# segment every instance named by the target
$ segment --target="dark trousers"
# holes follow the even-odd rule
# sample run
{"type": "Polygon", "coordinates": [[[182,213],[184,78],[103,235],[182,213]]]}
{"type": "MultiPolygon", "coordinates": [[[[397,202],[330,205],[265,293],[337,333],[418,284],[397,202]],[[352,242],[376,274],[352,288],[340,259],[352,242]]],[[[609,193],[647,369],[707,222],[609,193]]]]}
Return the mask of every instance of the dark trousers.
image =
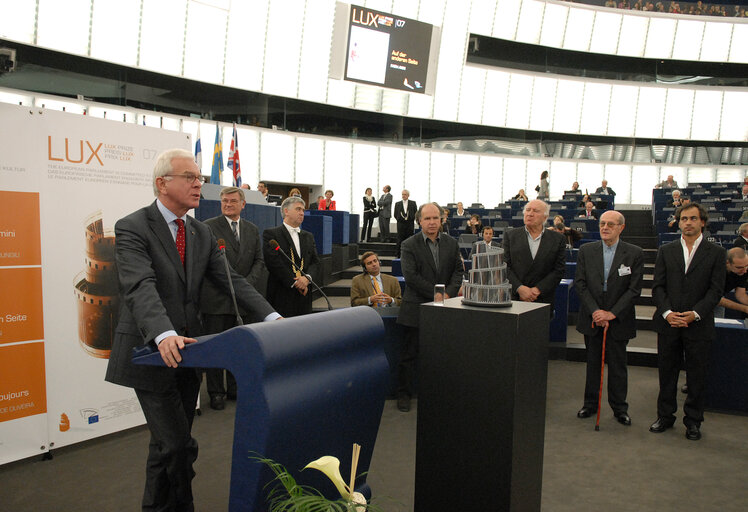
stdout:
{"type": "Polygon", "coordinates": [[[413,235],[414,231],[413,222],[411,221],[409,222],[398,222],[397,225],[398,230],[397,235],[397,257],[400,258],[400,247],[402,242],[408,238],[413,235]]]}
{"type": "Polygon", "coordinates": [[[400,350],[400,360],[398,366],[398,384],[397,395],[406,394],[404,395],[413,396],[416,366],[416,361],[418,353],[419,339],[419,329],[416,327],[408,327],[404,326],[404,334],[400,350]]]}
{"type": "Polygon", "coordinates": [[[379,231],[379,235],[380,241],[384,242],[389,237],[390,231],[390,218],[385,216],[380,213],[378,219],[379,231]]]}
{"type": "MultiPolygon", "coordinates": [[[[235,398],[237,389],[235,380],[232,374],[224,369],[212,368],[204,369],[206,375],[207,391],[211,397],[218,396],[227,396],[230,398],[235,398]],[[226,382],[224,387],[224,374],[226,382]]],[[[236,326],[236,319],[235,315],[221,315],[205,314],[203,317],[203,325],[206,333],[211,334],[217,334],[236,326]]]]}
{"type": "MultiPolygon", "coordinates": [[[[629,340],[613,340],[609,334],[606,341],[605,360],[608,367],[608,402],[614,413],[625,413],[629,409],[626,401],[627,393],[627,355],[626,348],[629,340]]],[[[603,338],[602,329],[598,329],[599,332],[592,336],[584,335],[587,356],[586,379],[584,398],[584,407],[596,410],[599,398],[602,355],[602,342],[603,338]]]]}
{"type": "Polygon", "coordinates": [[[198,452],[197,441],[190,435],[200,384],[198,373],[193,369],[179,368],[175,371],[175,378],[168,386],[158,391],[135,389],[136,395],[139,401],[151,433],[146,470],[146,480],[142,504],[142,511],[177,512],[194,510],[191,482],[195,475],[193,464],[197,458],[198,452]]]}
{"type": "Polygon", "coordinates": [[[374,218],[378,215],[374,212],[370,213],[364,213],[364,221],[363,226],[361,232],[361,241],[371,241],[371,234],[374,218]]]}
{"type": "Polygon", "coordinates": [[[657,411],[658,417],[674,421],[677,408],[677,388],[678,378],[682,363],[685,362],[686,378],[688,393],[684,405],[684,425],[700,425],[703,420],[703,414],[705,402],[705,392],[706,372],[711,344],[710,340],[695,340],[685,339],[681,336],[671,337],[658,334],[658,364],[660,388],[657,403],[657,411]]]}

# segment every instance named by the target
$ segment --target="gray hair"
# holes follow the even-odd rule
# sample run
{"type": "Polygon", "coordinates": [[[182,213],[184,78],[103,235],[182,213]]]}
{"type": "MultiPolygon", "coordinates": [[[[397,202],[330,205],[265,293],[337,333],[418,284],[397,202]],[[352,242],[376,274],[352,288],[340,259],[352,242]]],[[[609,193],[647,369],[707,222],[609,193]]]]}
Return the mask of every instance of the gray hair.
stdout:
{"type": "Polygon", "coordinates": [[[748,223],[744,223],[739,226],[738,231],[741,235],[748,234],[748,223]]]}
{"type": "Polygon", "coordinates": [[[179,148],[174,148],[162,152],[157,158],[153,173],[153,183],[152,183],[154,194],[157,198],[159,195],[159,191],[156,182],[157,178],[166,176],[168,174],[173,171],[172,160],[175,158],[188,158],[194,160],[194,156],[191,151],[179,148]]]}
{"type": "Polygon", "coordinates": [[[238,193],[242,201],[245,201],[245,196],[243,191],[241,188],[233,187],[224,187],[220,192],[220,196],[221,198],[226,195],[236,193],[238,193]]]}
{"type": "Polygon", "coordinates": [[[297,203],[301,203],[304,208],[306,207],[305,201],[301,198],[296,196],[292,196],[287,198],[282,202],[281,206],[282,212],[284,212],[292,207],[293,204],[297,203]]]}
{"type": "Polygon", "coordinates": [[[531,202],[536,201],[542,202],[545,208],[545,216],[548,217],[550,216],[551,207],[550,204],[544,201],[539,199],[536,199],[527,203],[526,203],[523,209],[523,212],[531,202]]]}

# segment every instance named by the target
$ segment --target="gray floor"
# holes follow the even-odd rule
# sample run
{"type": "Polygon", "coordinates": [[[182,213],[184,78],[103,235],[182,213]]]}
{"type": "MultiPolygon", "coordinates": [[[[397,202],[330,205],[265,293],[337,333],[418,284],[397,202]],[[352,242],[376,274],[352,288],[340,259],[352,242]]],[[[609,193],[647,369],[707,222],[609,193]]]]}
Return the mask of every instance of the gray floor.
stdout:
{"type": "MultiPolygon", "coordinates": [[[[630,428],[619,425],[606,407],[603,411],[600,432],[594,432],[594,419],[578,420],[574,414],[581,405],[585,364],[553,360],[549,364],[543,485],[543,511],[648,511],[653,510],[744,511],[748,502],[748,417],[707,412],[702,441],[694,442],[685,439],[682,425],[657,436],[646,429],[654,417],[657,383],[657,369],[630,367],[629,403],[633,424],[630,428]]],[[[148,435],[143,427],[59,450],[51,461],[29,459],[0,467],[0,511],[112,511],[137,510],[141,491],[148,435]]],[[[397,411],[394,402],[387,401],[368,481],[382,505],[389,511],[411,511],[413,499],[416,411],[406,414],[397,411]]],[[[197,511],[226,511],[234,403],[230,402],[225,411],[206,410],[195,422],[194,434],[201,445],[194,488],[197,511]]]]}

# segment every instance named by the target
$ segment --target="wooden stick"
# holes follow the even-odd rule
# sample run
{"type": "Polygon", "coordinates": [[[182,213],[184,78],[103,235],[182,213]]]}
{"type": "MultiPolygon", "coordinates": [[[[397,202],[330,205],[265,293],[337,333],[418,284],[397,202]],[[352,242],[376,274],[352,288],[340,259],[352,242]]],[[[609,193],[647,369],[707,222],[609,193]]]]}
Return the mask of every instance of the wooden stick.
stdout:
{"type": "Polygon", "coordinates": [[[360,453],[360,445],[354,442],[352,453],[352,462],[351,469],[350,488],[351,500],[355,487],[355,483],[357,467],[360,453]]]}

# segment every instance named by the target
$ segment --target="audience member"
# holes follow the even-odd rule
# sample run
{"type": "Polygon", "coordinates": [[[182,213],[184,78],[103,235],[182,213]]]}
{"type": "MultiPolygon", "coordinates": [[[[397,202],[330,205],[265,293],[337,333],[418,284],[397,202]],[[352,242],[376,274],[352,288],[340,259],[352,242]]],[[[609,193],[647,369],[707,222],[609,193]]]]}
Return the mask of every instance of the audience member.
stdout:
{"type": "Polygon", "coordinates": [[[683,408],[687,440],[697,440],[701,438],[700,426],[704,419],[705,389],[705,376],[709,358],[710,346],[715,334],[714,321],[714,310],[723,294],[726,270],[724,249],[704,239],[702,234],[709,217],[705,209],[696,202],[678,209],[677,214],[682,235],[680,239],[661,246],[657,255],[652,293],[656,307],[653,319],[654,327],[658,334],[658,365],[660,388],[657,403],[657,419],[650,427],[650,432],[661,433],[674,426],[677,407],[677,385],[679,372],[685,360],[687,395],[683,408]]]}
{"type": "Polygon", "coordinates": [[[508,269],[508,278],[512,286],[514,300],[547,303],[551,305],[549,314],[552,315],[556,287],[564,275],[566,246],[565,239],[561,234],[544,227],[550,211],[550,206],[542,200],[533,200],[526,204],[524,210],[524,228],[515,228],[504,234],[503,244],[505,261],[508,269]]]}
{"type": "Polygon", "coordinates": [[[378,212],[379,238],[380,242],[386,242],[390,234],[390,222],[392,210],[392,196],[390,192],[391,188],[389,185],[385,185],[382,190],[384,191],[377,202],[378,212]]]}
{"type": "Polygon", "coordinates": [[[494,230],[492,226],[484,226],[481,233],[482,239],[481,241],[477,241],[473,243],[471,248],[470,257],[477,252],[477,248],[478,244],[483,244],[488,245],[492,247],[499,248],[502,246],[498,241],[493,239],[494,234],[494,230]]]}
{"type": "Polygon", "coordinates": [[[520,189],[517,195],[515,195],[512,199],[512,200],[516,200],[529,201],[529,199],[527,195],[526,194],[524,189],[520,189]]]}
{"type": "Polygon", "coordinates": [[[554,217],[553,225],[553,229],[565,236],[567,247],[573,247],[576,242],[582,239],[582,233],[574,229],[565,226],[564,218],[559,215],[554,217]]]}
{"type": "Polygon", "coordinates": [[[329,189],[325,191],[325,198],[318,203],[318,210],[328,210],[332,211],[336,210],[336,202],[332,198],[335,193],[329,189]]]}
{"type": "Polygon", "coordinates": [[[441,228],[440,226],[441,231],[449,235],[450,231],[449,210],[446,208],[442,208],[441,219],[441,228]]]}
{"type": "Polygon", "coordinates": [[[615,196],[616,194],[614,190],[612,188],[608,187],[608,184],[607,180],[602,180],[601,185],[601,186],[596,189],[595,193],[598,194],[608,195],[615,196]]]}
{"type": "Polygon", "coordinates": [[[671,192],[671,199],[668,201],[667,206],[669,207],[673,207],[677,208],[681,206],[682,206],[681,201],[682,201],[681,196],[681,191],[677,189],[676,189],[671,192]]]}
{"type": "Polygon", "coordinates": [[[587,418],[596,412],[598,404],[604,329],[608,329],[605,350],[605,361],[608,365],[608,402],[618,422],[627,426],[632,424],[628,413],[627,392],[627,358],[626,347],[630,339],[636,336],[635,300],[641,293],[643,274],[643,252],[641,248],[620,240],[620,235],[625,227],[625,218],[621,213],[611,210],[602,214],[599,229],[601,241],[588,243],[581,247],[577,259],[575,285],[580,301],[577,330],[584,335],[587,356],[586,377],[583,406],[577,413],[578,418],[587,418]]]}
{"type": "Polygon", "coordinates": [[[744,223],[739,226],[738,231],[739,236],[733,241],[733,247],[742,247],[748,250],[748,223],[744,223]]]}
{"type": "Polygon", "coordinates": [[[293,187],[294,188],[290,189],[288,196],[291,197],[297,197],[301,198],[302,197],[300,189],[293,187]]]}
{"type": "MultiPolygon", "coordinates": [[[[397,223],[397,256],[400,257],[401,244],[406,239],[413,235],[414,231],[414,224],[417,207],[414,201],[409,200],[409,191],[404,189],[401,194],[402,200],[397,202],[394,209],[394,216],[397,223]]],[[[439,218],[441,218],[441,208],[439,211],[439,218]]]]}
{"type": "Polygon", "coordinates": [[[406,239],[402,245],[402,269],[406,285],[397,322],[405,327],[398,373],[397,408],[403,412],[409,412],[418,350],[419,326],[419,305],[435,300],[434,289],[435,284],[445,284],[446,298],[456,296],[460,289],[463,273],[463,263],[456,240],[439,232],[440,218],[440,206],[436,203],[426,203],[421,206],[416,214],[416,219],[422,230],[419,234],[406,239]]]}
{"type": "Polygon", "coordinates": [[[458,202],[456,208],[456,210],[453,216],[456,217],[462,217],[467,216],[467,212],[464,209],[463,203],[462,202],[458,202]]]}
{"type": "Polygon", "coordinates": [[[366,305],[374,307],[400,306],[401,302],[401,288],[398,280],[393,276],[380,272],[380,262],[377,254],[372,251],[366,251],[360,258],[363,273],[354,277],[351,284],[350,298],[351,306],[361,306],[366,305]]]}
{"type": "Polygon", "coordinates": [[[579,183],[576,181],[574,181],[570,189],[565,191],[565,194],[582,194],[582,192],[580,189],[579,183]]]}
{"type": "Polygon", "coordinates": [[[720,318],[724,318],[725,314],[725,308],[741,312],[744,318],[748,311],[748,295],[745,290],[748,286],[748,255],[743,247],[734,247],[727,251],[726,274],[725,285],[723,295],[715,311],[715,317],[720,318]],[[735,300],[726,297],[730,292],[734,292],[734,296],[735,300]]]}
{"type": "Polygon", "coordinates": [[[666,180],[663,181],[655,186],[655,188],[675,189],[679,188],[677,182],[673,180],[673,175],[668,175],[666,180]]]}
{"type": "Polygon", "coordinates": [[[743,201],[748,201],[748,184],[744,184],[742,187],[741,193],[741,197],[743,201]]]}
{"type": "Polygon", "coordinates": [[[549,174],[547,170],[546,170],[541,173],[539,185],[536,188],[537,195],[537,199],[546,200],[549,198],[549,174]]]}
{"type": "Polygon", "coordinates": [[[318,195],[316,201],[312,202],[310,200],[309,210],[318,210],[319,208],[319,203],[324,200],[324,196],[319,196],[318,195]]]}
{"type": "Polygon", "coordinates": [[[594,210],[594,205],[591,201],[587,201],[585,204],[585,210],[578,216],[581,218],[593,219],[597,219],[598,217],[594,210]]]}
{"type": "Polygon", "coordinates": [[[361,241],[371,242],[371,233],[374,220],[378,215],[376,199],[372,195],[373,192],[371,188],[366,188],[363,198],[363,224],[361,234],[361,241]]]}
{"type": "Polygon", "coordinates": [[[266,183],[263,181],[259,181],[257,186],[257,190],[262,194],[266,201],[267,201],[268,197],[268,191],[266,183]]]}
{"type": "Polygon", "coordinates": [[[465,230],[465,234],[471,234],[480,235],[483,228],[480,216],[474,213],[467,222],[465,230]]]}

